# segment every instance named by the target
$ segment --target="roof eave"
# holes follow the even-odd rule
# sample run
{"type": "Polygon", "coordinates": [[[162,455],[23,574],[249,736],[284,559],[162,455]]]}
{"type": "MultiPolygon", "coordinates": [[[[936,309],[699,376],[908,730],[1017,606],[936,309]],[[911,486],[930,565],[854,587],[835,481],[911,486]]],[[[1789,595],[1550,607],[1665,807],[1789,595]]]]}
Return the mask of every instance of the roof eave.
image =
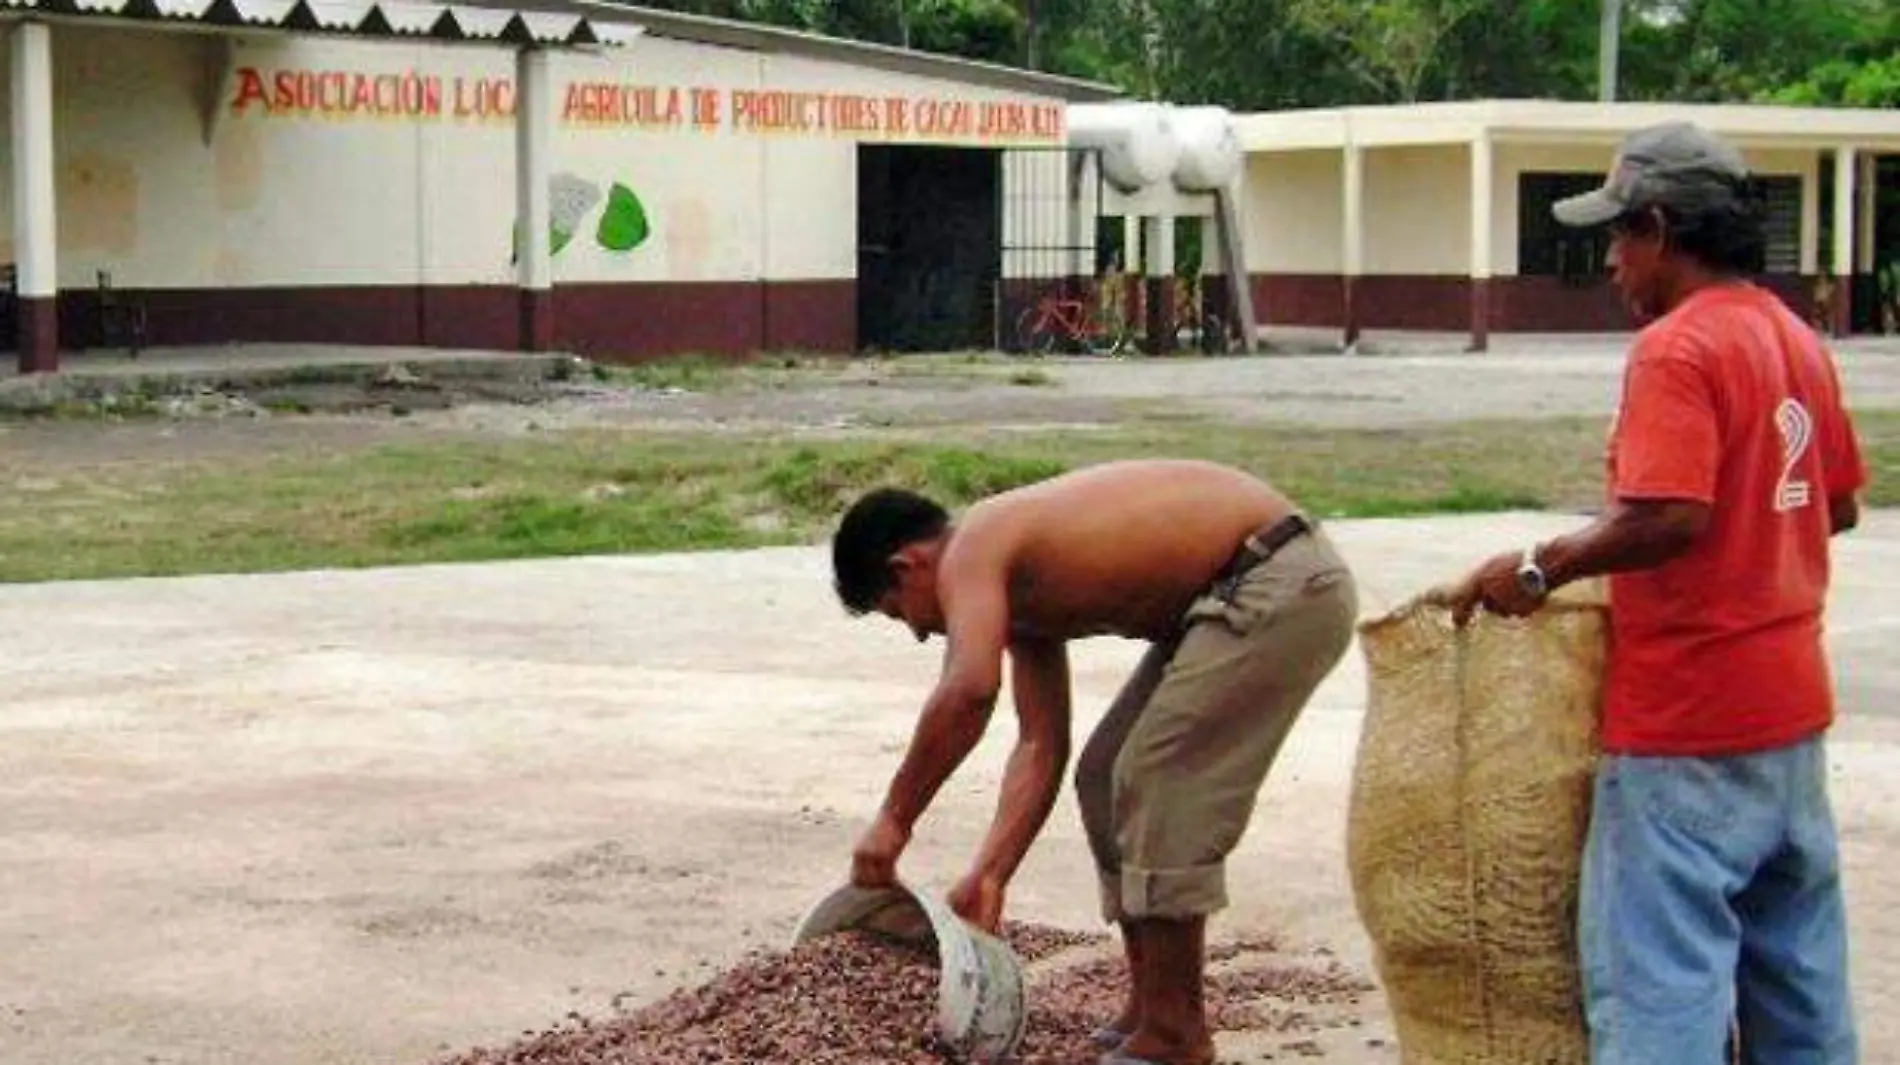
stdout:
{"type": "Polygon", "coordinates": [[[1072,102],[1121,99],[1128,95],[1115,85],[993,63],[829,36],[777,26],[653,9],[614,0],[571,0],[575,7],[612,13],[613,18],[643,26],[648,36],[755,51],[780,52],[848,63],[913,76],[932,77],[986,87],[1048,96],[1072,102]]]}

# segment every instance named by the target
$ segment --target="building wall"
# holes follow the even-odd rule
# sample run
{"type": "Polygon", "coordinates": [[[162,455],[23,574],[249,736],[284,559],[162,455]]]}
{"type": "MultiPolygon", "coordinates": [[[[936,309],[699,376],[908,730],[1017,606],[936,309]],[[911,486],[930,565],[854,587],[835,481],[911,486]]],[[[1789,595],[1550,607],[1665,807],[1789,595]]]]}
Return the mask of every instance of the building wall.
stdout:
{"type": "MultiPolygon", "coordinates": [[[[1608,145],[1502,143],[1494,147],[1495,178],[1493,184],[1493,256],[1497,275],[1515,275],[1518,271],[1519,229],[1518,191],[1521,174],[1533,171],[1561,171],[1581,173],[1603,173],[1609,166],[1615,149],[1608,145]]],[[[1818,233],[1818,201],[1817,194],[1818,154],[1799,150],[1752,149],[1743,152],[1752,169],[1764,176],[1794,176],[1803,180],[1802,273],[1814,274],[1818,233]]]]}
{"type": "MultiPolygon", "coordinates": [[[[1473,286],[1470,279],[1471,177],[1469,149],[1462,145],[1367,149],[1363,158],[1364,273],[1351,286],[1352,317],[1356,327],[1456,331],[1473,329],[1473,286]]],[[[1344,152],[1325,149],[1253,154],[1248,160],[1245,201],[1249,261],[1260,319],[1271,325],[1346,326],[1348,299],[1343,250],[1344,152]]],[[[1527,172],[1544,171],[1601,174],[1610,163],[1612,144],[1504,142],[1493,147],[1491,270],[1481,314],[1487,329],[1533,331],[1613,330],[1627,327],[1628,314],[1605,277],[1582,283],[1520,274],[1519,180],[1527,172]]],[[[1818,250],[1818,156],[1803,150],[1755,150],[1744,152],[1758,174],[1799,177],[1803,184],[1799,271],[1766,279],[1801,313],[1807,313],[1818,250]]]]}
{"type": "MultiPolygon", "coordinates": [[[[69,345],[96,338],[95,270],[147,305],[156,344],[268,339],[511,347],[519,332],[512,252],[515,202],[514,53],[500,48],[282,37],[230,42],[207,35],[67,26],[55,30],[55,126],[62,318],[69,345]]],[[[813,60],[658,39],[603,55],[557,54],[553,63],[556,343],[602,355],[773,347],[851,348],[855,340],[856,146],[869,141],[1003,147],[1061,142],[1060,102],[813,60]]],[[[1043,211],[1004,212],[1019,226],[1056,227],[1055,234],[1006,232],[1005,242],[1067,241],[1066,221],[1043,211]]],[[[11,245],[10,160],[0,147],[0,236],[11,245]]]]}
{"type": "MultiPolygon", "coordinates": [[[[1355,315],[1363,325],[1384,328],[1459,328],[1463,319],[1447,317],[1468,273],[1470,220],[1468,156],[1462,147],[1369,148],[1363,155],[1363,275],[1354,282],[1355,315]]],[[[1272,324],[1338,325],[1345,319],[1344,246],[1344,164],[1342,151],[1320,150],[1254,155],[1248,162],[1245,208],[1249,258],[1259,319],[1272,324]]]]}
{"type": "Polygon", "coordinates": [[[1342,231],[1343,203],[1343,156],[1337,149],[1251,155],[1247,160],[1244,182],[1243,219],[1249,268],[1257,274],[1310,275],[1339,275],[1344,269],[1342,231]]]}

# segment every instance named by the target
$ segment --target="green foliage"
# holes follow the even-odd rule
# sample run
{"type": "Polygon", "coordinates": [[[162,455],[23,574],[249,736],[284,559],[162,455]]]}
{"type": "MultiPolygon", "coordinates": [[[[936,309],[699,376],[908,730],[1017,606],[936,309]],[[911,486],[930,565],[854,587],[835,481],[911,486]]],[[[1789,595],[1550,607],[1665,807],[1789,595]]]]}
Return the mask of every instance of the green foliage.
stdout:
{"type": "Polygon", "coordinates": [[[1348,69],[1383,98],[1407,102],[1419,100],[1427,80],[1438,63],[1442,47],[1457,28],[1485,7],[1487,0],[1293,0],[1290,12],[1298,24],[1316,37],[1330,43],[1348,69]]]}
{"type": "MultiPolygon", "coordinates": [[[[662,0],[661,6],[1018,65],[1110,82],[1139,97],[1257,110],[1435,99],[1504,98],[1593,99],[1597,94],[1600,0],[662,0]]],[[[1623,0],[1618,97],[1630,100],[1747,101],[1874,107],[1900,106],[1900,5],[1890,0],[1623,0]]]]}
{"type": "Polygon", "coordinates": [[[912,45],[923,50],[1000,63],[1015,63],[1023,57],[1026,23],[1021,13],[1005,0],[915,0],[910,15],[912,45]]]}

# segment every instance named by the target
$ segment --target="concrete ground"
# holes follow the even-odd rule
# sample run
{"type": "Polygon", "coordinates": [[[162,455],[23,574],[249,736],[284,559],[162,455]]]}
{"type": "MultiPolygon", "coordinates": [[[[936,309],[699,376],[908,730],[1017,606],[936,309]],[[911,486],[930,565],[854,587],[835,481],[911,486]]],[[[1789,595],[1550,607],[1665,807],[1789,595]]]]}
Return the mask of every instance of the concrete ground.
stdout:
{"type": "MultiPolygon", "coordinates": [[[[556,1022],[570,1010],[598,1016],[621,994],[638,1003],[700,978],[756,945],[780,943],[801,911],[845,877],[850,846],[897,758],[937,658],[894,625],[848,621],[830,599],[821,550],[781,551],[1,588],[0,727],[0,1061],[94,1065],[412,1063],[556,1022]]],[[[1891,653],[1900,620],[1900,513],[1881,513],[1841,544],[1830,620],[1844,715],[1832,747],[1867,1061],[1900,1060],[1900,739],[1900,668],[1891,653]]],[[[1294,735],[1231,873],[1236,904],[1216,932],[1271,931],[1366,967],[1343,862],[1344,809],[1366,681],[1356,652],[1330,679],[1294,735]]],[[[1575,524],[1559,515],[1342,523],[1335,534],[1362,577],[1367,612],[1384,610],[1486,555],[1575,524]]],[[[1009,729],[1001,719],[974,764],[948,786],[901,869],[914,883],[941,890],[959,873],[989,812],[1009,729]]],[[[1068,794],[1013,891],[1010,916],[1086,927],[1094,918],[1089,864],[1068,794]]],[[[1102,640],[1077,649],[1078,728],[1092,725],[1139,648],[1102,640]]],[[[1395,1062],[1376,998],[1361,1027],[1328,1035],[1326,1061],[1395,1062]]],[[[1271,1036],[1228,1051],[1277,1049],[1271,1036]]]]}

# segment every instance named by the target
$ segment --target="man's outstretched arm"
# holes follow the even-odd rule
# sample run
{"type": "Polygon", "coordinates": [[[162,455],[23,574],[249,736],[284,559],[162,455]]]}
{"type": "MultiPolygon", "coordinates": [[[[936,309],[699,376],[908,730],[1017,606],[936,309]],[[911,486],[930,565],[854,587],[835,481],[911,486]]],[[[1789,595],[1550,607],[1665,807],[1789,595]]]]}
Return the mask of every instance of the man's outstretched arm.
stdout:
{"type": "Polygon", "coordinates": [[[905,756],[890,785],[878,817],[854,853],[854,882],[865,887],[892,883],[896,858],[907,844],[913,827],[946,781],[981,740],[998,696],[1008,624],[1006,593],[1000,571],[960,561],[939,570],[939,592],[946,616],[947,644],[942,672],[920,715],[905,756]]]}
{"type": "MultiPolygon", "coordinates": [[[[1709,505],[1696,500],[1637,500],[1619,502],[1586,527],[1542,545],[1534,554],[1552,589],[1590,577],[1658,567],[1688,551],[1706,531],[1712,514],[1709,505]]],[[[1479,606],[1509,616],[1520,616],[1536,610],[1542,603],[1518,584],[1517,571],[1523,559],[1521,553],[1507,553],[1490,558],[1449,595],[1454,621],[1462,627],[1479,606]]]]}
{"type": "Polygon", "coordinates": [[[983,582],[946,593],[947,645],[942,673],[923,709],[909,749],[889,789],[884,808],[907,828],[916,822],[948,778],[982,739],[1000,690],[1003,652],[1006,644],[1007,608],[1002,584],[983,582]]]}
{"type": "Polygon", "coordinates": [[[994,932],[1000,924],[1004,891],[1052,812],[1070,754],[1070,679],[1065,645],[1060,641],[1019,642],[1011,646],[1012,689],[1019,717],[1019,737],[1007,764],[995,817],[971,870],[951,896],[951,904],[963,917],[994,932]]]}

